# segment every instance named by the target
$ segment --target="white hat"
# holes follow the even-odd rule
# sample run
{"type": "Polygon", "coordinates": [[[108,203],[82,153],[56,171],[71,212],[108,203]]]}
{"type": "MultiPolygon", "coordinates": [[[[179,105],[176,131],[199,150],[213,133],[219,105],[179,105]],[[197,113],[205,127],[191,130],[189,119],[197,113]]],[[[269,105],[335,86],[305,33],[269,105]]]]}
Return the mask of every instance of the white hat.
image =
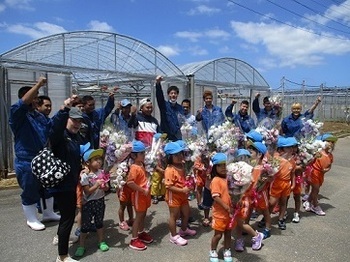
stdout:
{"type": "Polygon", "coordinates": [[[151,99],[149,98],[143,98],[140,102],[139,104],[140,108],[141,109],[144,105],[148,103],[152,103],[151,99]]]}

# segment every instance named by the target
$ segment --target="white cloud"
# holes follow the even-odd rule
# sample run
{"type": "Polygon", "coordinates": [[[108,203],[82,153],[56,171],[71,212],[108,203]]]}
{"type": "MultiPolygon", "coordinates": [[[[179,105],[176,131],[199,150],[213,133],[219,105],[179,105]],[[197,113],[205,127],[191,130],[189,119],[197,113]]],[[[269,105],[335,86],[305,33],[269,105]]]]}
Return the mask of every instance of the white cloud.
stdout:
{"type": "Polygon", "coordinates": [[[176,32],[175,35],[176,37],[183,38],[187,39],[192,42],[197,42],[199,38],[203,36],[203,34],[198,32],[184,31],[179,31],[181,32],[176,32]]]}
{"type": "Polygon", "coordinates": [[[96,31],[110,32],[114,32],[115,31],[112,26],[105,22],[101,22],[97,20],[93,20],[88,23],[89,30],[96,31]]]}
{"type": "Polygon", "coordinates": [[[0,4],[0,13],[4,11],[6,8],[7,7],[3,4],[0,4]]]}
{"type": "MultiPolygon", "coordinates": [[[[350,4],[350,0],[346,0],[338,5],[331,5],[322,15],[316,14],[318,15],[308,15],[307,18],[317,21],[318,23],[325,24],[332,21],[333,20],[350,25],[350,7],[349,9],[350,4]]],[[[340,30],[347,31],[349,30],[345,28],[344,26],[341,30],[340,28],[342,27],[337,26],[340,30]]]]}
{"type": "Polygon", "coordinates": [[[227,32],[223,30],[219,29],[213,29],[205,31],[204,35],[210,38],[215,38],[226,39],[230,37],[230,34],[227,32]]]}
{"type": "Polygon", "coordinates": [[[16,24],[7,26],[7,30],[12,33],[20,34],[29,36],[33,39],[36,39],[44,37],[49,35],[61,33],[66,32],[66,31],[63,27],[45,22],[37,22],[31,26],[20,24],[16,24]]]}
{"type": "Polygon", "coordinates": [[[231,26],[239,38],[244,39],[247,43],[256,47],[264,47],[269,55],[273,58],[279,60],[279,66],[283,66],[294,67],[298,65],[317,65],[323,63],[326,55],[340,55],[350,53],[350,39],[342,39],[328,38],[312,34],[289,26],[272,23],[271,24],[250,22],[246,23],[232,21],[231,26]]]}
{"type": "Polygon", "coordinates": [[[219,29],[210,29],[203,32],[183,31],[177,32],[175,33],[175,37],[187,39],[192,42],[196,42],[199,41],[199,38],[204,38],[224,40],[228,39],[230,36],[231,35],[227,32],[223,30],[219,29]]]}
{"type": "Polygon", "coordinates": [[[168,57],[170,57],[179,55],[179,51],[180,52],[178,48],[173,46],[159,45],[161,46],[156,47],[157,50],[165,56],[168,57]]]}
{"type": "Polygon", "coordinates": [[[30,0],[5,0],[4,3],[7,6],[16,9],[21,9],[30,11],[34,11],[36,9],[30,5],[32,1],[30,0]]]}
{"type": "Polygon", "coordinates": [[[215,8],[209,7],[205,5],[200,5],[192,9],[188,12],[188,15],[212,15],[220,12],[221,10],[219,8],[215,8]]]}
{"type": "Polygon", "coordinates": [[[208,51],[206,49],[202,48],[199,46],[194,46],[189,48],[190,55],[195,56],[203,56],[208,54],[208,51]]]}

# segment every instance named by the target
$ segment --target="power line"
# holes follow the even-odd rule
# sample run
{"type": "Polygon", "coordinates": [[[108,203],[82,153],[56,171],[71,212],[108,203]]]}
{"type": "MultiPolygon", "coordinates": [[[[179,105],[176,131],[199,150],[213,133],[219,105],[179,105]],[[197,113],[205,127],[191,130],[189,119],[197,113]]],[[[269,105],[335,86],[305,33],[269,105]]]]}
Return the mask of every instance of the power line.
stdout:
{"type": "Polygon", "coordinates": [[[299,30],[325,38],[331,39],[335,39],[348,41],[348,39],[341,37],[332,36],[332,37],[319,33],[303,28],[287,23],[275,18],[257,11],[252,9],[248,7],[238,3],[232,0],[227,0],[227,1],[232,3],[243,8],[261,16],[269,19],[274,21],[288,26],[299,30]]]}
{"type": "MultiPolygon", "coordinates": [[[[348,32],[331,27],[318,22],[302,15],[286,8],[276,3],[269,0],[265,0],[268,2],[280,8],[293,14],[302,18],[310,21],[317,24],[328,28],[334,30],[338,31],[343,33],[350,34],[350,32],[348,32]]],[[[298,3],[297,1],[293,0],[293,1],[298,3]]]]}
{"type": "MultiPolygon", "coordinates": [[[[345,27],[350,28],[350,26],[347,25],[333,19],[329,17],[322,14],[316,10],[313,9],[309,7],[304,4],[303,4],[296,0],[292,0],[296,3],[317,14],[327,19],[345,27]]],[[[324,24],[319,23],[315,21],[317,23],[322,25],[324,24]]],[[[339,31],[343,32],[340,30],[335,29],[335,30],[339,31]]],[[[326,8],[328,9],[327,6],[326,8]]],[[[310,20],[312,21],[311,18],[310,20]]],[[[330,26],[329,28],[331,28],[330,26]]]]}

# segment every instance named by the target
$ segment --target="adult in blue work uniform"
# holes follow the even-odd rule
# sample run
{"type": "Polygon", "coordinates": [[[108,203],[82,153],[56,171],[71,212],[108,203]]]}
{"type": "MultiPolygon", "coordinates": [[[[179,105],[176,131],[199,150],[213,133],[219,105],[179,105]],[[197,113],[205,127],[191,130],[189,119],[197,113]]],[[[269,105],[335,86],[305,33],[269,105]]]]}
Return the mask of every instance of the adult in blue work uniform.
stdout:
{"type": "Polygon", "coordinates": [[[179,88],[176,86],[171,86],[167,88],[168,101],[165,100],[164,95],[161,84],[161,81],[164,79],[160,76],[156,76],[156,97],[160,113],[161,120],[160,123],[161,130],[165,133],[167,133],[167,138],[172,141],[182,140],[182,135],[180,129],[181,125],[179,122],[179,118],[182,119],[184,114],[183,107],[177,103],[177,99],[179,94],[179,88]]]}
{"type": "Polygon", "coordinates": [[[197,111],[196,118],[197,121],[202,121],[202,126],[206,134],[208,134],[208,132],[211,126],[218,126],[222,124],[225,120],[225,117],[222,111],[221,107],[215,106],[213,103],[213,95],[212,91],[208,90],[205,90],[203,94],[203,100],[205,104],[204,107],[201,108],[197,111]]]}
{"type": "MultiPolygon", "coordinates": [[[[15,162],[15,170],[18,183],[22,190],[21,197],[23,210],[27,221],[27,225],[34,230],[41,230],[45,229],[45,225],[38,220],[36,205],[40,199],[41,186],[39,182],[32,173],[31,164],[32,160],[44,146],[47,142],[51,127],[57,122],[57,118],[65,112],[61,110],[51,119],[39,112],[35,110],[34,102],[38,95],[39,90],[46,82],[46,78],[41,77],[33,87],[25,86],[19,89],[18,94],[19,101],[12,105],[10,111],[9,124],[14,136],[15,162]]],[[[43,212],[43,220],[51,220],[51,218],[59,218],[53,211],[53,197],[48,197],[50,198],[46,201],[47,207],[43,212]]]]}
{"type": "Polygon", "coordinates": [[[281,129],[280,134],[285,136],[288,137],[296,136],[297,137],[299,133],[303,126],[302,120],[303,118],[308,119],[312,119],[314,115],[314,111],[318,105],[321,101],[321,97],[318,97],[315,102],[310,109],[306,110],[303,114],[301,113],[302,109],[302,105],[299,103],[293,103],[291,109],[292,113],[288,116],[283,119],[281,125],[281,129]]]}
{"type": "Polygon", "coordinates": [[[248,113],[249,103],[247,100],[243,100],[240,105],[240,109],[236,115],[232,111],[233,107],[236,103],[236,100],[232,100],[231,104],[226,108],[225,113],[226,117],[233,120],[231,121],[238,127],[239,127],[242,133],[247,133],[251,130],[256,128],[255,123],[251,116],[248,113]]]}
{"type": "Polygon", "coordinates": [[[87,137],[92,137],[92,144],[94,149],[100,148],[99,147],[100,132],[106,119],[112,111],[114,107],[114,93],[110,92],[106,105],[104,108],[95,109],[95,101],[93,97],[88,95],[83,97],[82,100],[84,106],[83,111],[84,122],[88,125],[87,137]]]}

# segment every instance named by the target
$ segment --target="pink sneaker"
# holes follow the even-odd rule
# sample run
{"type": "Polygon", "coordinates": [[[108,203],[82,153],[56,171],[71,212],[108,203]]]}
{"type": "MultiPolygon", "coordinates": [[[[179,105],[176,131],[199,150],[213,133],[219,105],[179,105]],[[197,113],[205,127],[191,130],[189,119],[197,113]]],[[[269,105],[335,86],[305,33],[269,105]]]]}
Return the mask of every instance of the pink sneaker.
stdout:
{"type": "Polygon", "coordinates": [[[188,236],[192,236],[196,235],[196,231],[189,228],[185,228],[187,229],[184,231],[181,229],[179,230],[179,234],[181,237],[188,236]]]}
{"type": "Polygon", "coordinates": [[[320,206],[316,206],[316,207],[312,205],[310,209],[311,211],[320,216],[325,216],[325,212],[322,210],[320,206]]]}
{"type": "Polygon", "coordinates": [[[171,236],[170,234],[170,242],[175,244],[179,246],[183,246],[187,244],[189,242],[185,239],[184,239],[179,235],[171,236]]]}

